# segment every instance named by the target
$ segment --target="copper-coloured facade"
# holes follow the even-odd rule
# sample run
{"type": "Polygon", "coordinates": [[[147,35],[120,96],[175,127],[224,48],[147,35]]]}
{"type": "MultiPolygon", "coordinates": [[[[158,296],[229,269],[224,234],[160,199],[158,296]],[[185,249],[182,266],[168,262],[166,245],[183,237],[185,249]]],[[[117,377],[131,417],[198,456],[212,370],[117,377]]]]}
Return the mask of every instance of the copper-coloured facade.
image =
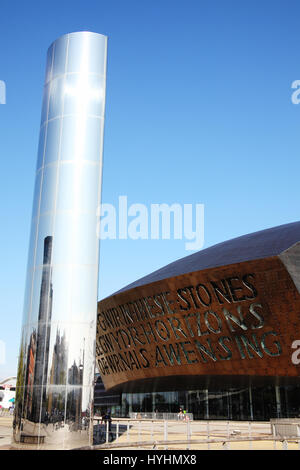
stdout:
{"type": "Polygon", "coordinates": [[[300,364],[292,360],[293,343],[300,338],[300,305],[299,282],[300,224],[296,223],[256,233],[215,246],[172,264],[136,282],[119,292],[99,302],[98,307],[97,338],[97,362],[106,389],[116,392],[127,393],[180,390],[200,390],[205,389],[224,390],[240,386],[299,385],[300,364]],[[201,269],[193,270],[198,265],[201,269]]]}

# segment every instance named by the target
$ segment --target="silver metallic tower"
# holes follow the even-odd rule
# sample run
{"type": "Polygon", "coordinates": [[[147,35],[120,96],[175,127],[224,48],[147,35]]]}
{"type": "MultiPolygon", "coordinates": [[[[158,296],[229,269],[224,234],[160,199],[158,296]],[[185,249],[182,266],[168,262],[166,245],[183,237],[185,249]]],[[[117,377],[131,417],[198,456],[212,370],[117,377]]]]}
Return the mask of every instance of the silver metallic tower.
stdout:
{"type": "Polygon", "coordinates": [[[105,95],[107,37],[89,32],[75,32],[57,39],[48,50],[37,165],[24,305],[24,311],[17,384],[13,439],[20,447],[26,444],[38,448],[66,449],[92,444],[91,424],[94,378],[97,298],[98,290],[98,261],[99,241],[97,237],[97,208],[100,203],[105,95]]]}

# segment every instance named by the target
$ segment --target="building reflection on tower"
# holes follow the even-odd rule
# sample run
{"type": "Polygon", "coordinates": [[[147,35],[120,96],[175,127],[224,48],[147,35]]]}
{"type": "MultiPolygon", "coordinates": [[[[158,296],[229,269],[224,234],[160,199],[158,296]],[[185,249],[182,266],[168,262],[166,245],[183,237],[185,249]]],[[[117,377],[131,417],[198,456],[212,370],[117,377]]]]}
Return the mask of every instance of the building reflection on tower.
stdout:
{"type": "Polygon", "coordinates": [[[25,404],[27,421],[34,423],[54,424],[66,420],[72,424],[72,428],[80,429],[82,422],[82,393],[84,358],[84,345],[77,362],[75,358],[72,365],[68,368],[67,364],[68,348],[66,331],[57,327],[55,341],[51,346],[52,358],[50,351],[51,321],[52,314],[53,296],[52,270],[51,265],[53,237],[48,235],[44,240],[42,276],[41,280],[37,328],[34,328],[30,336],[27,352],[27,357],[25,377],[26,393],[26,400],[25,404]],[[65,392],[61,388],[68,383],[68,406],[65,408],[65,392]]]}
{"type": "MultiPolygon", "coordinates": [[[[49,346],[50,338],[53,295],[52,276],[52,270],[51,263],[53,236],[47,236],[44,240],[43,267],[41,284],[37,331],[31,334],[36,336],[35,355],[29,356],[34,358],[34,370],[33,374],[34,384],[32,396],[32,405],[29,420],[36,423],[42,419],[45,412],[43,408],[43,403],[45,403],[46,394],[46,390],[43,386],[47,377],[48,369],[49,346]]],[[[32,365],[27,364],[33,369],[32,365]]]]}
{"type": "Polygon", "coordinates": [[[93,32],[80,31],[62,36],[52,43],[48,49],[36,171],[31,230],[28,259],[16,396],[13,441],[17,444],[24,442],[39,446],[45,444],[46,448],[64,449],[91,444],[92,438],[90,418],[83,433],[81,424],[86,416],[91,416],[93,403],[93,385],[95,362],[94,346],[96,331],[99,256],[99,240],[97,236],[97,209],[100,205],[105,101],[107,37],[93,32]]]}

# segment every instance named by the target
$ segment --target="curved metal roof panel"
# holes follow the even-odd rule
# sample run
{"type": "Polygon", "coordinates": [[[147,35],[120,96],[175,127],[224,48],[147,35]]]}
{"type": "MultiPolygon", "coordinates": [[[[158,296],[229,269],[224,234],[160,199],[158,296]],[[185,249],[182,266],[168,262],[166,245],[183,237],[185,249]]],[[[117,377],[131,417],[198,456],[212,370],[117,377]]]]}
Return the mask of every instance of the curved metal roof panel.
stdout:
{"type": "Polygon", "coordinates": [[[237,263],[251,260],[264,258],[278,255],[296,243],[300,241],[300,222],[295,222],[259,231],[232,239],[212,246],[175,261],[128,285],[117,292],[115,294],[140,286],[171,277],[196,271],[237,263]]]}

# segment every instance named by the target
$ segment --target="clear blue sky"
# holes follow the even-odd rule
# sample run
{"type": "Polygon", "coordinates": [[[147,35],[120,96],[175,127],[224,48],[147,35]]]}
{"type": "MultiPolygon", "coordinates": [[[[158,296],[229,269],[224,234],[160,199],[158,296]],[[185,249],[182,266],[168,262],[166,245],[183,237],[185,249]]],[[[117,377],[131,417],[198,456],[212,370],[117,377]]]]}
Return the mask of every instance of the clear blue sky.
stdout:
{"type": "MultiPolygon", "coordinates": [[[[205,248],[218,242],[261,229],[299,220],[299,191],[300,107],[291,103],[292,82],[300,78],[300,2],[291,0],[150,0],[63,0],[44,1],[13,1],[1,3],[0,50],[0,77],[7,85],[7,104],[0,106],[1,206],[1,289],[0,304],[1,320],[0,339],[6,343],[6,364],[0,366],[0,377],[16,373],[19,346],[33,190],[46,55],[47,48],[59,35],[78,30],[89,30],[108,35],[109,39],[103,187],[102,202],[116,204],[120,195],[127,195],[129,204],[174,203],[205,204],[205,248]]],[[[189,254],[183,240],[114,240],[101,243],[99,298],[103,298],[140,277],[174,260],[189,254]]]]}

